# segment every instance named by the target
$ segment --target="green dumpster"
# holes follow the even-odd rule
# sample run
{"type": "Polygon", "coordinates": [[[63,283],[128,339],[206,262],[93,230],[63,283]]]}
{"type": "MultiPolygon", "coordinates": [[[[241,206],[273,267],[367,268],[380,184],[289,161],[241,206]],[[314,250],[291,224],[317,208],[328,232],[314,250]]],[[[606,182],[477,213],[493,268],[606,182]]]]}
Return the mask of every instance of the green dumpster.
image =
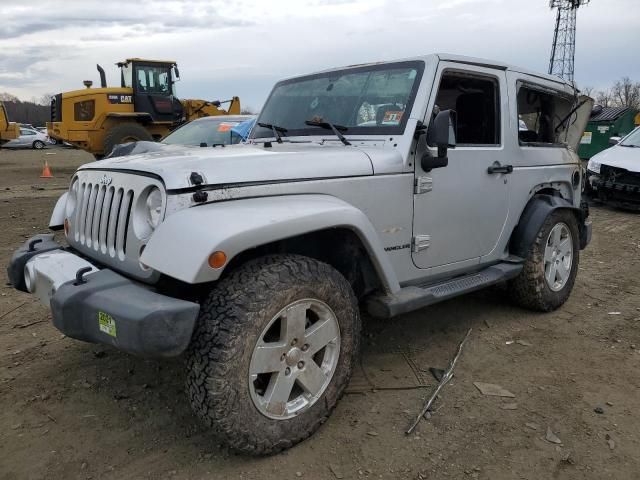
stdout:
{"type": "Polygon", "coordinates": [[[595,107],[581,140],[578,152],[581,159],[588,160],[593,156],[609,147],[609,140],[611,137],[618,136],[622,137],[632,131],[635,127],[635,118],[639,111],[625,107],[595,107]]]}

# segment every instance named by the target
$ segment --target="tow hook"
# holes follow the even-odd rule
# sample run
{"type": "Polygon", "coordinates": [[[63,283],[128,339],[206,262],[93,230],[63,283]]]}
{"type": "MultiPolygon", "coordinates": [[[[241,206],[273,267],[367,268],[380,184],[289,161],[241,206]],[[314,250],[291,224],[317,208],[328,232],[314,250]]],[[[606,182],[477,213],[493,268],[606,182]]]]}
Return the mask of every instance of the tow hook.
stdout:
{"type": "Polygon", "coordinates": [[[76,279],[74,283],[75,287],[76,286],[87,283],[86,279],[84,279],[84,275],[89,272],[93,270],[93,268],[89,266],[81,268],[76,272],[76,279]]]}
{"type": "Polygon", "coordinates": [[[41,238],[37,238],[32,240],[31,240],[28,245],[28,251],[31,252],[35,251],[35,245],[38,243],[40,243],[44,240],[41,238]]]}

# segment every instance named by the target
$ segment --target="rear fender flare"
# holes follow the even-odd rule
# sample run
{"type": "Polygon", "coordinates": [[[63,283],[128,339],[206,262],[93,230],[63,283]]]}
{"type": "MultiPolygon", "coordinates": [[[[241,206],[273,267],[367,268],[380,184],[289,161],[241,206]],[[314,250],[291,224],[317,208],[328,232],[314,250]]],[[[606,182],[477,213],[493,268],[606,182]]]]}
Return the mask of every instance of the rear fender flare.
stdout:
{"type": "Polygon", "coordinates": [[[363,212],[333,195],[306,195],[263,197],[210,203],[182,210],[167,217],[152,235],[143,252],[140,261],[145,265],[171,277],[190,284],[203,283],[218,280],[227,264],[237,255],[245,251],[262,245],[316,231],[334,228],[349,228],[357,234],[367,251],[384,289],[390,292],[398,291],[400,286],[390,261],[370,221],[363,212]],[[215,250],[226,253],[227,261],[223,268],[215,269],[209,266],[208,258],[215,250]]]}
{"type": "Polygon", "coordinates": [[[152,117],[150,113],[132,112],[133,113],[125,112],[110,112],[106,114],[107,119],[108,118],[124,119],[139,120],[144,122],[147,121],[152,121],[152,117]]]}
{"type": "Polygon", "coordinates": [[[125,122],[137,123],[143,125],[153,122],[153,118],[149,113],[139,112],[108,112],[102,117],[102,121],[95,124],[98,129],[108,130],[125,122]]]}
{"type": "Polygon", "coordinates": [[[571,210],[576,216],[580,229],[583,222],[583,215],[581,210],[562,197],[545,194],[537,194],[530,199],[523,212],[518,223],[513,232],[510,241],[510,253],[519,257],[526,258],[532,245],[537,235],[548,216],[555,211],[561,209],[571,210]]]}

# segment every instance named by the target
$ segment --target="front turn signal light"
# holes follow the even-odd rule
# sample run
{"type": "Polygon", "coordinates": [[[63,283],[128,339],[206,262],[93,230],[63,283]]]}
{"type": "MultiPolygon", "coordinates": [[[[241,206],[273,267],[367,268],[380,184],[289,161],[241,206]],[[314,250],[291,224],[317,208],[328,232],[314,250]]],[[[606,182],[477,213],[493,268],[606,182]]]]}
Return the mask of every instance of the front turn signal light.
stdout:
{"type": "Polygon", "coordinates": [[[70,227],[70,223],[68,219],[69,218],[65,218],[64,223],[64,232],[67,237],[69,235],[70,227]]]}
{"type": "Polygon", "coordinates": [[[227,261],[227,257],[225,253],[221,251],[215,251],[210,255],[208,259],[208,263],[211,268],[218,269],[225,265],[226,261],[227,261]]]}

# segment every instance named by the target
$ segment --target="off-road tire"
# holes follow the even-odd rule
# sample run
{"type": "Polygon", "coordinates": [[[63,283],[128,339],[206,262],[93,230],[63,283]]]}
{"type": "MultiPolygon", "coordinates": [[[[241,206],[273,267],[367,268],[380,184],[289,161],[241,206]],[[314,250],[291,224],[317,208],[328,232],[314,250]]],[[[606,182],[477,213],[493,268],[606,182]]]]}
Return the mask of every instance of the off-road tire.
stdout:
{"type": "Polygon", "coordinates": [[[579,265],[579,233],[577,221],[573,213],[568,210],[557,210],[549,215],[540,229],[530,249],[522,271],[519,276],[509,282],[508,287],[510,296],[515,303],[525,308],[537,311],[548,312],[556,309],[563,305],[568,298],[573,288],[579,265]],[[546,241],[553,227],[560,222],[567,225],[571,234],[573,246],[573,257],[569,277],[561,290],[557,291],[551,290],[546,282],[544,272],[544,254],[546,241]]]}
{"type": "Polygon", "coordinates": [[[270,255],[249,262],[241,266],[217,283],[202,304],[199,317],[186,357],[187,374],[186,389],[191,405],[197,416],[218,433],[224,442],[234,450],[254,455],[272,454],[288,448],[307,438],[326,421],[349,382],[359,351],[361,325],[357,301],[349,284],[343,276],[331,266],[307,257],[296,255],[270,255]],[[261,413],[252,401],[249,385],[249,367],[254,346],[265,327],[283,307],[298,299],[317,299],[327,304],[336,315],[340,330],[340,351],[336,368],[332,378],[326,389],[315,403],[295,417],[283,420],[269,418],[261,413]]]}
{"type": "Polygon", "coordinates": [[[46,145],[45,144],[45,143],[39,140],[37,140],[33,142],[32,147],[34,149],[44,149],[46,145]]]}
{"type": "Polygon", "coordinates": [[[154,141],[154,139],[145,127],[137,123],[127,122],[113,127],[106,132],[104,139],[104,156],[108,155],[116,145],[129,141],[154,141]]]}

